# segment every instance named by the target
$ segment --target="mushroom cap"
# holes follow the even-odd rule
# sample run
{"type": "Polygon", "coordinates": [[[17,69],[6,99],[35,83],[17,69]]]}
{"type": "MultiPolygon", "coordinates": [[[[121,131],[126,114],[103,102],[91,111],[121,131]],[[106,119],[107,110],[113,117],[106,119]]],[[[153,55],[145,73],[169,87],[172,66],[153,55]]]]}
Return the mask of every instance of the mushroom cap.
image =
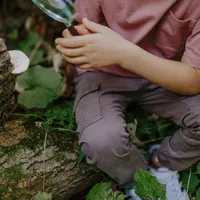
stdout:
{"type": "Polygon", "coordinates": [[[12,60],[10,60],[12,64],[14,69],[13,68],[12,74],[20,74],[24,72],[28,69],[30,63],[30,59],[21,51],[17,50],[11,50],[13,51],[8,51],[10,55],[11,59],[12,60]]]}

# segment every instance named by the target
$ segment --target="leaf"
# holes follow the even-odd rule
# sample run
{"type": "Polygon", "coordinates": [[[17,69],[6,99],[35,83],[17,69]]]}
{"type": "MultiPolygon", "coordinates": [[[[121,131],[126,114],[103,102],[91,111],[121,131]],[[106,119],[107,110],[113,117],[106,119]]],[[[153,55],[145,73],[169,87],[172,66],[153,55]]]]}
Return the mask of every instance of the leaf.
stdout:
{"type": "Polygon", "coordinates": [[[113,195],[114,197],[114,199],[120,200],[124,200],[127,196],[121,192],[119,191],[115,191],[113,195]]]}
{"type": "Polygon", "coordinates": [[[111,182],[104,182],[106,183],[101,183],[97,184],[91,189],[86,198],[86,200],[106,200],[106,198],[107,198],[109,194],[108,191],[110,187],[111,189],[111,184],[112,186],[111,182]]]}
{"type": "Polygon", "coordinates": [[[20,42],[18,49],[24,52],[25,52],[29,57],[32,51],[40,40],[41,38],[38,34],[34,33],[30,33],[22,42],[20,42]]]}
{"type": "MultiPolygon", "coordinates": [[[[37,50],[37,51],[31,60],[35,62],[36,62],[42,59],[43,58],[45,54],[43,50],[37,50]]],[[[30,63],[33,64],[33,62],[30,63]]]]}
{"type": "Polygon", "coordinates": [[[50,124],[53,125],[53,124],[58,125],[61,127],[66,128],[71,130],[75,130],[76,128],[76,124],[75,119],[73,113],[73,104],[74,103],[66,101],[68,102],[65,102],[65,106],[63,108],[57,107],[55,107],[51,109],[46,111],[44,114],[45,117],[50,124]]]}
{"type": "Polygon", "coordinates": [[[101,183],[97,184],[91,189],[86,198],[86,200],[123,200],[127,197],[123,193],[119,191],[114,191],[113,193],[112,184],[111,182],[103,182],[105,183],[101,183]]]}
{"type": "Polygon", "coordinates": [[[200,189],[199,187],[196,193],[196,200],[200,200],[200,189]]]}
{"type": "MultiPolygon", "coordinates": [[[[188,193],[189,191],[189,194],[193,194],[195,191],[200,182],[200,181],[197,175],[193,174],[192,173],[189,187],[188,193]]],[[[185,190],[187,190],[187,186],[189,177],[189,172],[187,171],[186,173],[185,171],[182,175],[182,179],[181,177],[182,182],[182,186],[183,186],[185,190]]]]}
{"type": "Polygon", "coordinates": [[[41,192],[37,194],[34,198],[34,200],[52,200],[52,195],[44,192],[41,192]]]}
{"type": "Polygon", "coordinates": [[[44,108],[50,103],[54,100],[58,98],[60,95],[58,91],[58,90],[61,86],[62,82],[62,78],[61,75],[54,71],[54,69],[50,68],[44,68],[40,66],[36,66],[32,68],[30,68],[24,73],[17,78],[17,83],[22,86],[24,87],[25,91],[21,93],[20,94],[18,98],[18,103],[23,105],[28,108],[44,108]]]}
{"type": "Polygon", "coordinates": [[[137,195],[141,197],[141,198],[147,200],[145,199],[152,200],[159,199],[166,200],[166,187],[158,182],[158,180],[148,172],[142,170],[138,170],[135,176],[136,183],[136,187],[135,191],[137,195]]]}
{"type": "Polygon", "coordinates": [[[196,174],[199,174],[200,176],[200,161],[197,166],[197,169],[196,174]]]}
{"type": "Polygon", "coordinates": [[[61,76],[59,73],[55,72],[56,71],[52,68],[45,68],[39,65],[36,66],[28,69],[28,70],[18,77],[17,82],[20,84],[18,85],[23,85],[25,89],[28,89],[39,85],[39,86],[41,85],[46,88],[49,88],[56,87],[60,86],[62,77],[61,76]]]}
{"type": "Polygon", "coordinates": [[[79,164],[83,161],[85,157],[84,153],[80,150],[79,151],[79,155],[78,156],[77,163],[79,164]]]}
{"type": "Polygon", "coordinates": [[[32,57],[31,60],[31,61],[35,62],[43,58],[45,54],[45,52],[41,49],[39,47],[35,53],[34,50],[35,48],[41,40],[41,37],[36,33],[31,33],[21,42],[20,42],[19,46],[16,48],[18,49],[25,53],[29,58],[32,57]],[[33,53],[34,51],[34,55],[30,55],[33,53]]]}
{"type": "Polygon", "coordinates": [[[15,28],[11,31],[13,32],[8,33],[8,36],[7,37],[11,40],[15,40],[19,38],[19,32],[17,28],[15,28]]]}
{"type": "Polygon", "coordinates": [[[37,87],[37,88],[31,90],[25,91],[19,95],[18,99],[18,103],[21,104],[27,108],[31,109],[32,108],[44,108],[55,99],[56,99],[60,96],[54,91],[52,91],[41,87],[37,87]]]}

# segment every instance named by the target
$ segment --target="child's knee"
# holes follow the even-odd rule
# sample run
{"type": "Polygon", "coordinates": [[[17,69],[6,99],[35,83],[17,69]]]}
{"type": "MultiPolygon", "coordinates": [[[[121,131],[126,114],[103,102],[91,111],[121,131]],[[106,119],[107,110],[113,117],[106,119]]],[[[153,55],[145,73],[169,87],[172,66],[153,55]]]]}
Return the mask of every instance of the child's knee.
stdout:
{"type": "Polygon", "coordinates": [[[104,127],[98,127],[94,125],[91,126],[86,128],[82,134],[80,141],[82,148],[83,153],[86,155],[88,163],[93,164],[97,164],[106,160],[114,159],[115,156],[127,154],[129,152],[130,148],[129,136],[127,132],[121,128],[114,126],[105,125],[104,127]]]}
{"type": "Polygon", "coordinates": [[[193,113],[191,113],[187,115],[183,118],[182,124],[183,122],[183,127],[188,131],[184,131],[184,133],[188,133],[184,136],[191,138],[195,137],[200,139],[200,112],[199,114],[193,113]]]}

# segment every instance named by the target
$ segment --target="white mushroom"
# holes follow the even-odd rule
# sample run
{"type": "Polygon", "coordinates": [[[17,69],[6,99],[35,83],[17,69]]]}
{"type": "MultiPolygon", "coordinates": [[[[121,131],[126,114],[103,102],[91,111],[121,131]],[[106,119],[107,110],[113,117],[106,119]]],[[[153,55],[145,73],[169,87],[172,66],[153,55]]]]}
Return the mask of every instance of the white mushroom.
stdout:
{"type": "Polygon", "coordinates": [[[28,69],[30,63],[30,59],[22,52],[18,50],[11,50],[13,51],[8,51],[10,55],[11,59],[12,60],[10,60],[13,65],[14,69],[13,68],[12,74],[20,74],[24,72],[28,69]]]}

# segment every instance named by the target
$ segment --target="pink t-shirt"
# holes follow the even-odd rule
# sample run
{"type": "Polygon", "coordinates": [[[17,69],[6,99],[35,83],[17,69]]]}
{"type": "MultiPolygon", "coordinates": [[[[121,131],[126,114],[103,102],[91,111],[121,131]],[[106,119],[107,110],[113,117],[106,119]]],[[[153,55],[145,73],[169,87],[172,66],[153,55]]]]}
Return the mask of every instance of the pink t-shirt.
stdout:
{"type": "MultiPolygon", "coordinates": [[[[75,18],[79,23],[84,16],[91,20],[107,26],[119,34],[126,39],[139,46],[145,50],[157,56],[168,59],[173,60],[181,61],[194,67],[200,69],[200,0],[76,0],[75,5],[76,15],[75,13],[75,18]]],[[[126,77],[134,77],[136,75],[116,65],[111,65],[98,69],[98,70],[126,77]]]]}

